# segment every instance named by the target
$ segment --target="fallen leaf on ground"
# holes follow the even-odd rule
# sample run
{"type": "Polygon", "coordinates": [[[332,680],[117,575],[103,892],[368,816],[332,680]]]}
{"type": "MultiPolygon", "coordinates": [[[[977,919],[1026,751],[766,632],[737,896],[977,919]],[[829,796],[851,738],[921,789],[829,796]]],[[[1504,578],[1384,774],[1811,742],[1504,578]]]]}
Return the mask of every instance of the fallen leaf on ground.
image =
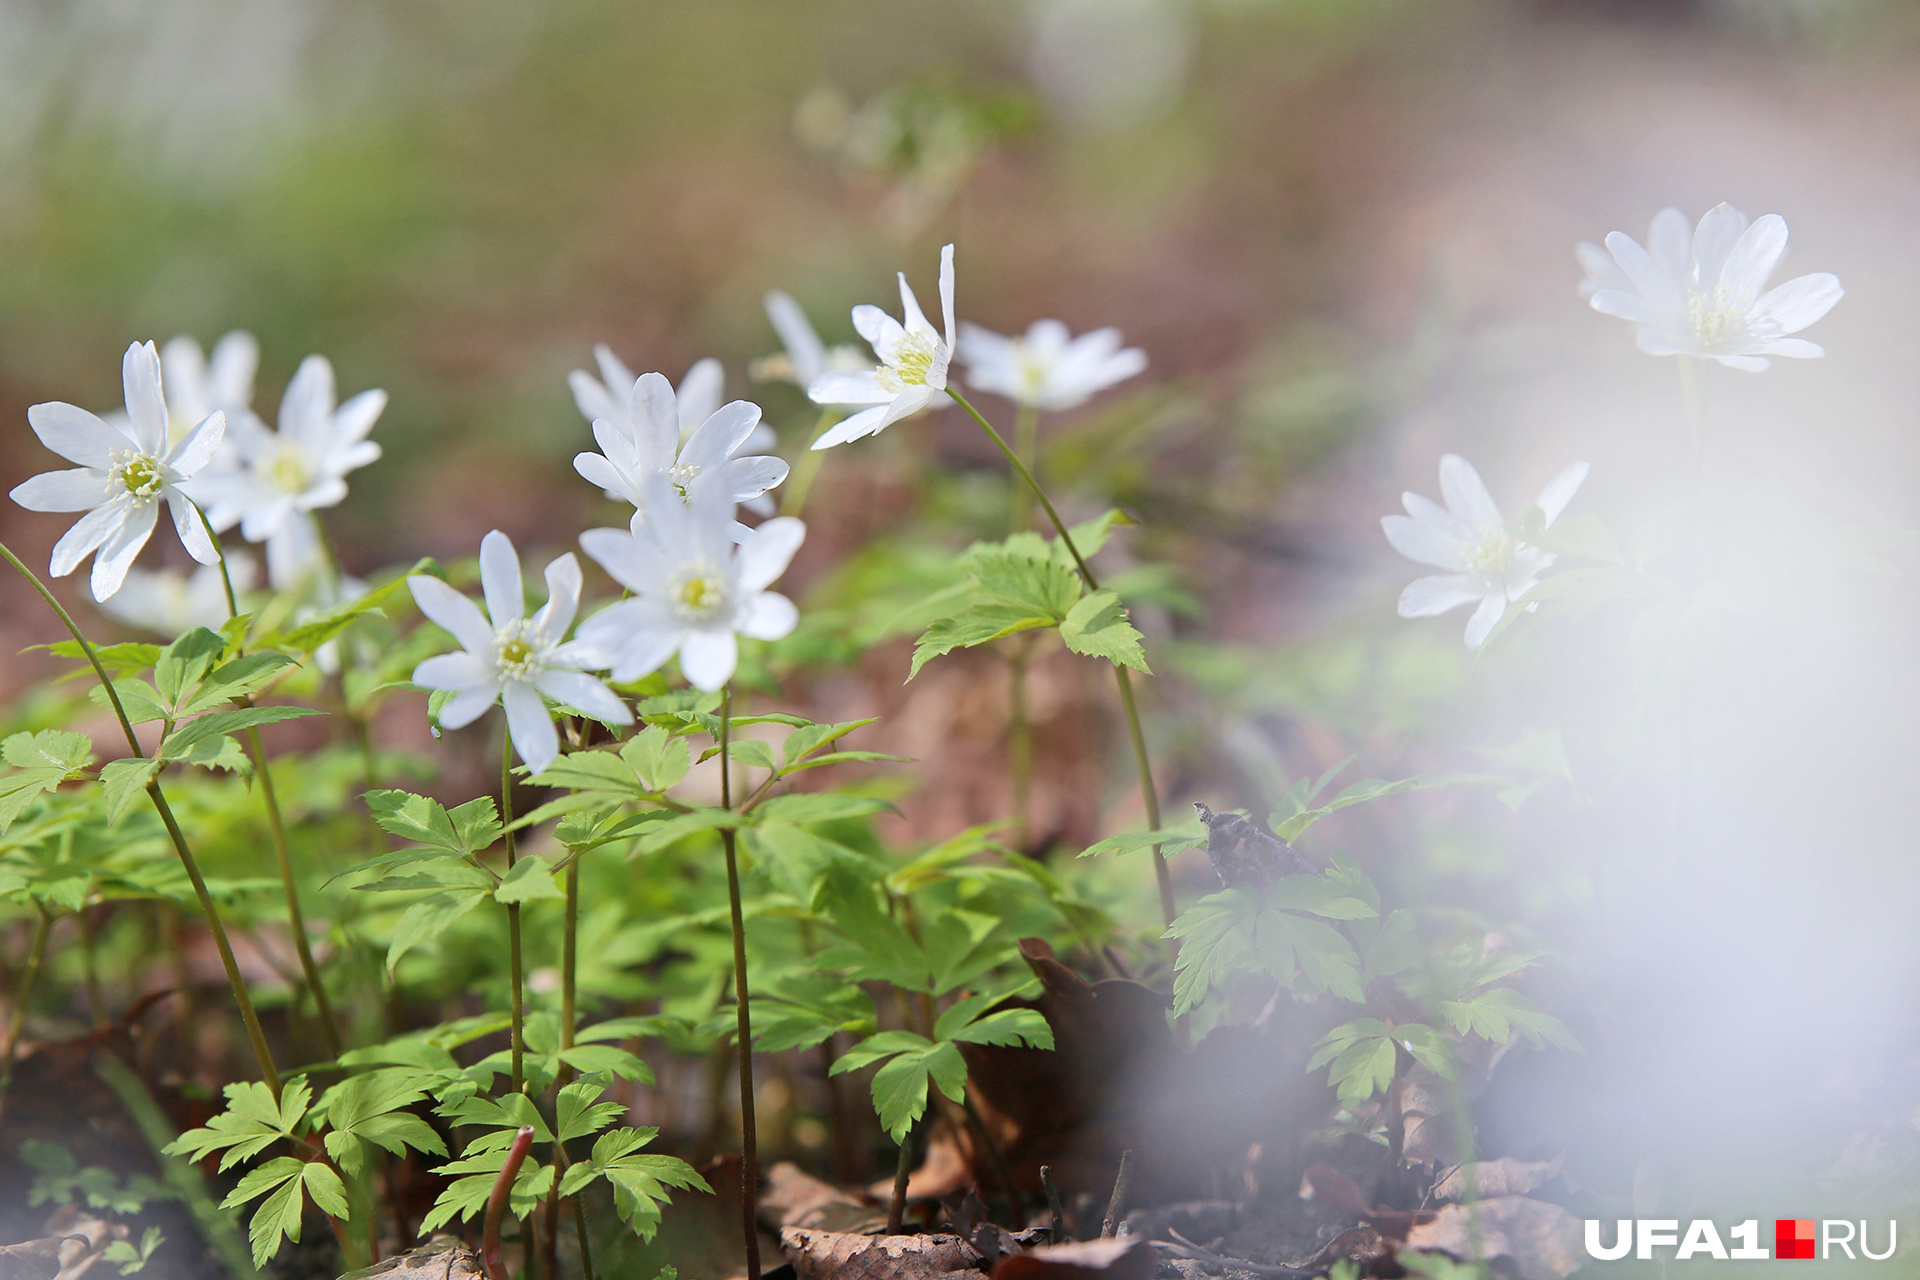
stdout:
{"type": "Polygon", "coordinates": [[[1433,1194],[1436,1199],[1457,1201],[1467,1197],[1468,1173],[1472,1173],[1474,1193],[1481,1199],[1525,1195],[1558,1175],[1564,1163],[1564,1155],[1544,1162],[1522,1162],[1509,1157],[1457,1167],[1436,1185],[1433,1194]]]}
{"type": "Polygon", "coordinates": [[[50,1280],[63,1270],[63,1266],[84,1257],[90,1252],[88,1240],[82,1236],[51,1236],[0,1247],[0,1280],[50,1280]]]}
{"type": "MultiPolygon", "coordinates": [[[[1516,1195],[1483,1200],[1476,1204],[1481,1253],[1488,1259],[1503,1257],[1511,1259],[1523,1280],[1562,1280],[1587,1263],[1583,1245],[1581,1221],[1557,1205],[1516,1195]]],[[[1470,1206],[1451,1204],[1443,1207],[1431,1222],[1414,1227],[1405,1239],[1409,1249],[1442,1251],[1463,1260],[1472,1254],[1470,1206]]]]}
{"type": "Polygon", "coordinates": [[[856,1232],[885,1222],[886,1208],[850,1194],[807,1173],[794,1163],[782,1160],[774,1164],[767,1172],[757,1205],[761,1222],[777,1231],[787,1226],[832,1232],[856,1232]]]}
{"type": "Polygon", "coordinates": [[[1038,1247],[1003,1258],[992,1272],[992,1280],[1149,1280],[1158,1268],[1158,1257],[1151,1245],[1143,1238],[1116,1237],[1038,1247]]]}
{"type": "Polygon", "coordinates": [[[967,1242],[952,1234],[894,1235],[869,1235],[788,1227],[781,1230],[781,1245],[799,1280],[932,1280],[959,1272],[977,1272],[980,1256],[967,1242]]]}

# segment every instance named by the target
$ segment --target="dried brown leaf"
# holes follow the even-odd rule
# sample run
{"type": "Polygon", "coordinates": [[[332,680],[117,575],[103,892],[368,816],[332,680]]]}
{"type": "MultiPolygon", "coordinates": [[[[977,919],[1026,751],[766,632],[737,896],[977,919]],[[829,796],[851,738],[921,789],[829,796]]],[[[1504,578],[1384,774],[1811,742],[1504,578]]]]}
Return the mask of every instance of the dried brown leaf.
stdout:
{"type": "Polygon", "coordinates": [[[885,1209],[812,1176],[792,1162],[781,1161],[769,1168],[758,1202],[760,1221],[773,1229],[796,1227],[833,1232],[857,1232],[885,1221],[885,1209]]]}
{"type": "Polygon", "coordinates": [[[1155,1251],[1145,1239],[1133,1237],[1117,1237],[1039,1247],[1003,1258],[992,1272],[993,1280],[1148,1280],[1156,1271],[1158,1263],[1155,1251]]]}
{"type": "MultiPolygon", "coordinates": [[[[1557,1205],[1524,1197],[1510,1196],[1481,1200],[1477,1205],[1480,1248],[1486,1258],[1509,1257],[1524,1280],[1562,1280],[1588,1262],[1583,1247],[1581,1222],[1557,1205]]],[[[1432,1222],[1412,1228],[1405,1241],[1409,1249],[1439,1250],[1462,1260],[1472,1253],[1470,1206],[1451,1204],[1443,1207],[1432,1222]]]]}
{"type": "Polygon", "coordinates": [[[1440,1200],[1461,1200],[1467,1196],[1468,1174],[1472,1175],[1474,1191],[1482,1199],[1524,1195],[1559,1175],[1564,1162],[1564,1155],[1548,1161],[1524,1162],[1508,1157],[1455,1168],[1434,1189],[1433,1196],[1440,1200]]]}
{"type": "Polygon", "coordinates": [[[868,1235],[787,1227],[781,1231],[781,1244],[799,1280],[933,1280],[959,1272],[977,1272],[980,1256],[965,1240],[951,1234],[899,1235],[868,1235]]]}

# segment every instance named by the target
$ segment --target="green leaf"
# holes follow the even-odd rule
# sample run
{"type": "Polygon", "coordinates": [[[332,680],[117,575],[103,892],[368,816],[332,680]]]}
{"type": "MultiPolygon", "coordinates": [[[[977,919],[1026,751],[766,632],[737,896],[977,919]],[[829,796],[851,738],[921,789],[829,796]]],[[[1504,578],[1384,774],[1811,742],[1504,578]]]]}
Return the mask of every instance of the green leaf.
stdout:
{"type": "Polygon", "coordinates": [[[303,1162],[291,1157],[279,1157],[246,1174],[221,1204],[222,1209],[235,1208],[266,1194],[265,1199],[253,1215],[249,1230],[253,1258],[256,1266],[263,1266],[277,1252],[283,1237],[298,1243],[305,1201],[302,1192],[305,1182],[303,1162]]]}
{"type": "Polygon", "coordinates": [[[228,643],[224,637],[204,627],[198,627],[183,634],[161,651],[155,663],[154,682],[162,703],[169,708],[179,709],[200,682],[226,654],[228,643]]]}
{"type": "Polygon", "coordinates": [[[218,735],[224,735],[260,725],[321,714],[315,709],[292,706],[264,706],[239,708],[207,714],[178,727],[167,737],[158,754],[161,759],[175,761],[185,759],[195,745],[218,735]]]}
{"type": "Polygon", "coordinates": [[[149,782],[157,775],[162,765],[159,761],[137,757],[129,757],[109,762],[103,766],[99,774],[106,804],[106,816],[109,823],[116,822],[129,806],[142,795],[149,782]]]}
{"type": "Polygon", "coordinates": [[[551,864],[546,859],[535,856],[526,856],[518,860],[493,892],[494,899],[502,904],[517,903],[543,899],[564,900],[566,895],[555,880],[551,864]]]}
{"type": "MultiPolygon", "coordinates": [[[[729,738],[727,753],[729,758],[749,767],[760,768],[772,771],[777,769],[770,745],[762,740],[743,738],[729,738]]],[[[719,749],[717,745],[702,753],[701,762],[718,754],[719,749]]]]}
{"type": "Polygon", "coordinates": [[[1162,846],[1163,856],[1169,856],[1192,848],[1204,846],[1208,839],[1206,828],[1196,820],[1173,827],[1152,831],[1128,832],[1106,838],[1084,849],[1078,856],[1083,858],[1108,854],[1124,854],[1158,845],[1162,846]]]}
{"type": "Polygon", "coordinates": [[[880,812],[899,812],[890,802],[875,797],[859,796],[820,792],[780,795],[765,801],[751,815],[754,825],[787,824],[795,825],[844,820],[868,816],[880,812]]]}
{"type": "Polygon", "coordinates": [[[470,889],[435,893],[413,904],[402,916],[397,924],[389,946],[386,965],[390,981],[399,962],[410,950],[435,939],[451,925],[489,896],[487,889],[470,889]]]}
{"type": "Polygon", "coordinates": [[[910,666],[908,680],[912,679],[926,662],[960,647],[972,647],[1021,632],[1055,625],[1055,618],[1022,605],[993,601],[973,605],[953,616],[937,620],[929,626],[916,643],[910,666]]]}
{"type": "Polygon", "coordinates": [[[640,1153],[638,1149],[652,1140],[658,1130],[625,1128],[604,1132],[596,1141],[589,1159],[571,1166],[562,1187],[562,1195],[575,1194],[596,1179],[604,1179],[613,1189],[616,1211],[640,1239],[651,1240],[660,1223],[660,1206],[670,1201],[670,1188],[693,1190],[712,1195],[712,1188],[685,1162],[671,1157],[640,1153]]]}
{"type": "Polygon", "coordinates": [[[872,1084],[872,1094],[879,1119],[893,1141],[902,1142],[912,1126],[926,1110],[929,1081],[955,1102],[964,1100],[967,1068],[957,1048],[951,1042],[935,1045],[923,1051],[898,1055],[876,1072],[872,1084]]]}
{"type": "Polygon", "coordinates": [[[92,742],[86,735],[58,730],[45,730],[35,733],[20,732],[9,736],[0,743],[0,758],[15,771],[0,776],[0,833],[4,833],[23,810],[36,798],[67,780],[83,776],[92,756],[92,742]]]}
{"type": "Polygon", "coordinates": [[[293,658],[279,652],[259,652],[236,659],[212,670],[168,718],[179,721],[227,702],[248,696],[266,685],[284,668],[297,664],[293,658]]]}
{"type": "Polygon", "coordinates": [[[1061,635],[1068,648],[1077,653],[1106,659],[1115,664],[1150,674],[1141,645],[1141,635],[1129,622],[1126,611],[1113,591],[1101,590],[1083,598],[1073,605],[1061,624],[1061,635]]]}
{"type": "MultiPolygon", "coordinates": [[[[170,718],[168,709],[161,701],[151,685],[138,678],[123,678],[113,681],[113,690],[129,720],[136,725],[170,718]]],[[[105,690],[97,684],[88,691],[90,700],[104,707],[110,707],[112,703],[105,690]]]]}
{"type": "Polygon", "coordinates": [[[338,1175],[324,1164],[315,1161],[305,1164],[302,1177],[307,1193],[319,1208],[333,1218],[344,1220],[350,1216],[344,1185],[338,1175]]]}
{"type": "Polygon", "coordinates": [[[564,1142],[598,1133],[627,1110],[623,1104],[615,1102],[595,1102],[605,1091],[605,1085],[594,1081],[580,1081],[561,1088],[556,1103],[557,1138],[564,1142]]]}
{"type": "Polygon", "coordinates": [[[1070,561],[1063,563],[1061,558],[1036,559],[1013,551],[989,549],[975,553],[969,570],[983,596],[991,601],[1021,609],[1054,622],[1064,619],[1080,597],[1082,584],[1070,561]]]}
{"type": "Polygon", "coordinates": [[[349,601],[345,601],[297,626],[267,637],[264,643],[271,647],[290,649],[302,653],[312,653],[340,634],[361,617],[380,611],[387,602],[404,589],[409,575],[426,573],[438,574],[439,566],[431,559],[422,559],[404,574],[349,601]]]}
{"type": "MultiPolygon", "coordinates": [[[[1084,559],[1089,560],[1103,548],[1116,527],[1136,525],[1136,521],[1121,509],[1113,508],[1092,519],[1072,526],[1069,531],[1074,546],[1084,559]]],[[[1073,567],[1071,556],[1057,537],[1051,544],[1057,560],[1069,568],[1073,567]]]]}
{"type": "Polygon", "coordinates": [[[790,769],[806,757],[856,730],[878,721],[876,717],[835,724],[808,723],[794,729],[782,745],[783,767],[790,769]]]}
{"type": "Polygon", "coordinates": [[[1361,918],[1373,915],[1373,909],[1317,876],[1289,876],[1267,888],[1266,894],[1235,887],[1199,900],[1169,927],[1167,936],[1182,939],[1175,980],[1175,1014],[1184,1014],[1235,973],[1260,970],[1281,984],[1293,983],[1298,974],[1304,993],[1328,991],[1358,1003],[1364,996],[1358,957],[1348,940],[1327,924],[1298,913],[1302,910],[1334,918],[1361,918]]]}
{"type": "Polygon", "coordinates": [[[364,797],[378,825],[392,835],[459,856],[470,856],[488,847],[500,837],[501,831],[492,797],[482,797],[449,810],[433,799],[397,790],[368,791],[364,797]]]}
{"type": "Polygon", "coordinates": [[[1323,777],[1319,785],[1304,795],[1298,790],[1274,809],[1269,817],[1269,826],[1280,839],[1290,842],[1315,823],[1338,810],[1392,796],[1436,786],[1452,785],[1452,778],[1429,779],[1420,777],[1391,781],[1373,779],[1357,782],[1344,789],[1334,800],[1316,808],[1307,807],[1312,797],[1330,779],[1323,777]]]}
{"type": "Polygon", "coordinates": [[[985,1045],[1023,1046],[1050,1050],[1055,1046],[1052,1031],[1043,1014],[1031,1009],[1008,1009],[986,1015],[950,1032],[950,1039],[985,1045]]]}

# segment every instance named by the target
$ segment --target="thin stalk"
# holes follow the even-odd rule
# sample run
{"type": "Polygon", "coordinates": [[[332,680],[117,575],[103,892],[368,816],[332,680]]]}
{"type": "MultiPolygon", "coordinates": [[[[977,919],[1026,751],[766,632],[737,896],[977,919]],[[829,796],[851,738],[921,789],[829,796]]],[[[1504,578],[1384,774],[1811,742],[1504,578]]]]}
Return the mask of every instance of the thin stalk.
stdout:
{"type": "MultiPolygon", "coordinates": [[[[560,1047],[563,1052],[573,1046],[576,1016],[576,938],[577,934],[579,857],[575,855],[567,864],[565,876],[565,909],[561,995],[560,1047]]],[[[561,1202],[558,1186],[570,1162],[564,1144],[556,1138],[553,1147],[556,1168],[555,1187],[546,1200],[545,1244],[547,1274],[557,1277],[558,1218],[561,1202]]],[[[556,1074],[555,1090],[563,1088],[574,1078],[573,1068],[563,1063],[556,1074]]],[[[584,1255],[585,1239],[582,1233],[581,1242],[584,1255]]]]}
{"type": "MultiPolygon", "coordinates": [[[[1015,447],[1018,454],[1030,469],[1038,465],[1038,411],[1036,406],[1020,402],[1017,410],[1015,426],[1015,447]]],[[[1016,484],[1010,487],[1009,529],[1013,531],[1026,531],[1032,526],[1032,507],[1030,494],[1016,484]]]]}
{"type": "MultiPolygon", "coordinates": [[[[511,1083],[513,1092],[521,1092],[524,1086],[523,1063],[524,1048],[523,1031],[523,976],[521,938],[520,905],[516,902],[507,904],[511,979],[511,1083]]],[[[511,769],[513,754],[511,730],[504,735],[501,774],[501,819],[504,829],[504,843],[507,869],[510,873],[516,862],[516,839],[512,824],[511,769]]]]}
{"type": "Polygon", "coordinates": [[[838,408],[826,408],[808,439],[808,446],[792,469],[784,488],[780,509],[780,515],[798,516],[804,507],[811,488],[825,460],[826,452],[813,450],[811,446],[845,415],[838,408]]]}
{"type": "Polygon", "coordinates": [[[1033,776],[1033,738],[1028,695],[1028,680],[1031,649],[1026,637],[1013,637],[1008,640],[1012,647],[1007,656],[1010,676],[1010,705],[1008,739],[1008,767],[1010,778],[1015,847],[1022,854],[1030,852],[1030,823],[1033,776]]]}
{"type": "MultiPolygon", "coordinates": [[[[976,422],[998,448],[1044,510],[1089,591],[1099,591],[1099,584],[1071,537],[1067,527],[1023,460],[996,430],[955,387],[949,386],[946,392],[976,422]]],[[[1141,794],[1150,830],[1160,829],[1160,810],[1149,759],[1128,669],[1116,662],[1113,666],[1135,756],[1141,794]]],[[[1161,845],[1151,847],[1157,884],[1166,923],[1171,926],[1176,916],[1170,878],[1161,845]]],[[[1170,948],[1177,954],[1177,944],[1170,942],[1170,948]]]]}
{"type": "MultiPolygon", "coordinates": [[[[289,924],[305,981],[311,991],[331,1057],[338,1058],[344,1047],[330,1001],[314,959],[298,895],[289,844],[266,753],[257,726],[246,729],[246,745],[258,779],[289,916],[289,924]]],[[[239,617],[236,593],[222,542],[203,511],[199,516],[214,546],[231,620],[239,617]]],[[[252,705],[251,697],[235,700],[244,706],[252,705]]]]}
{"type": "Polygon", "coordinates": [[[6,1092],[10,1086],[16,1060],[18,1043],[23,1030],[27,1009],[43,966],[53,917],[37,899],[34,903],[37,917],[28,960],[13,998],[13,1005],[9,1017],[4,1061],[0,1063],[0,1106],[4,1106],[6,1092]]]}
{"type": "Polygon", "coordinates": [[[504,1164],[490,1193],[485,1213],[483,1229],[483,1261],[491,1280],[510,1280],[502,1256],[500,1226],[511,1198],[511,1192],[519,1169],[531,1148],[535,1130],[531,1124],[517,1130],[504,1164]]]}
{"type": "Polygon", "coordinates": [[[893,1185],[885,1234],[892,1235],[899,1234],[903,1224],[907,1190],[911,1169],[911,1147],[915,1126],[910,1126],[900,1139],[893,1185]]]}
{"type": "Polygon", "coordinates": [[[88,907],[84,902],[74,915],[75,924],[81,945],[83,968],[83,983],[89,1005],[94,1031],[103,1031],[110,1025],[100,980],[97,958],[96,935],[89,919],[88,907]]]}
{"type": "MultiPolygon", "coordinates": [[[[228,937],[186,838],[163,794],[156,771],[145,788],[170,837],[176,853],[188,875],[216,945],[266,1083],[277,1102],[282,1085],[250,996],[236,964],[228,937]]],[[[121,725],[131,753],[135,758],[146,758],[133,726],[97,653],[72,618],[37,575],[22,562],[12,550],[0,542],[0,557],[8,561],[30,584],[55,613],[88,659],[121,725]]]]}
{"type": "MultiPolygon", "coordinates": [[[[743,1234],[747,1260],[748,1280],[760,1280],[761,1268],[757,1222],[757,1141],[747,963],[742,902],[735,833],[730,826],[721,830],[728,882],[733,947],[742,1145],[743,1149],[741,1198],[743,1234]]],[[[733,807],[729,753],[731,695],[730,684],[723,692],[720,715],[720,758],[722,808],[733,807]]]]}

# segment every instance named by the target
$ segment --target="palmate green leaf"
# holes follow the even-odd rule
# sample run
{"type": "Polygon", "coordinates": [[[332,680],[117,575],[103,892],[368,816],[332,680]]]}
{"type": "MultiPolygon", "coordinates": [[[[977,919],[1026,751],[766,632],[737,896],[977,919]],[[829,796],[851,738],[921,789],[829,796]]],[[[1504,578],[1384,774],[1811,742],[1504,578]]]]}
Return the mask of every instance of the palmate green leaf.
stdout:
{"type": "Polygon", "coordinates": [[[1358,956],[1344,936],[1326,924],[1299,913],[1304,911],[1333,918],[1359,919],[1374,915],[1372,908],[1327,883],[1322,876],[1287,876],[1267,888],[1266,893],[1235,887],[1199,900],[1168,928],[1167,936],[1182,939],[1175,980],[1175,1014],[1184,1014],[1235,972],[1262,970],[1283,985],[1303,978],[1306,993],[1328,991],[1357,1002],[1364,998],[1358,956]]]}
{"type": "Polygon", "coordinates": [[[936,1043],[914,1033],[897,1030],[878,1033],[855,1046],[834,1063],[829,1074],[838,1075],[880,1062],[884,1063],[873,1079],[872,1092],[878,1118],[896,1143],[902,1141],[910,1128],[925,1111],[930,1080],[956,1102],[963,1100],[967,1073],[965,1061],[951,1041],[936,1043]]]}
{"type": "Polygon", "coordinates": [[[916,643],[911,661],[908,679],[913,679],[926,662],[961,647],[973,647],[1017,633],[1055,625],[1056,618],[1021,605],[998,601],[988,601],[970,605],[957,614],[932,622],[916,643]]]}
{"type": "MultiPolygon", "coordinates": [[[[422,1221],[421,1232],[428,1233],[456,1218],[466,1222],[483,1212],[495,1182],[504,1167],[514,1130],[504,1129],[469,1142],[460,1159],[438,1167],[434,1173],[453,1178],[422,1221]]],[[[524,1217],[554,1185],[554,1167],[530,1158],[522,1163],[509,1194],[509,1213],[515,1217],[524,1217]]],[[[551,1141],[550,1134],[540,1139],[551,1141]]]]}
{"type": "Polygon", "coordinates": [[[454,855],[469,856],[487,848],[502,835],[492,797],[482,797],[448,810],[436,800],[398,790],[368,791],[364,797],[378,825],[391,834],[454,855]]]}
{"type": "Polygon", "coordinates": [[[1142,636],[1132,625],[1116,593],[1102,589],[1078,601],[1067,614],[1060,627],[1062,639],[1074,653],[1106,659],[1115,664],[1150,674],[1141,643],[1142,636]]]}
{"type": "Polygon", "coordinates": [[[154,684],[162,704],[170,708],[182,707],[187,697],[226,655],[230,643],[226,638],[204,627],[198,627],[184,633],[161,651],[154,666],[154,684]]]}
{"type": "Polygon", "coordinates": [[[137,757],[130,757],[108,762],[99,772],[106,806],[106,818],[109,823],[116,822],[126,809],[143,795],[147,785],[158,773],[162,765],[159,761],[137,757]]]}
{"type": "Polygon", "coordinates": [[[1083,858],[1111,854],[1124,854],[1160,845],[1164,856],[1170,856],[1188,849],[1204,846],[1208,839],[1207,829],[1195,820],[1171,827],[1150,831],[1130,832],[1108,837],[1089,846],[1076,856],[1083,858]]]}
{"type": "Polygon", "coordinates": [[[795,728],[782,745],[782,769],[790,770],[804,758],[857,730],[877,722],[877,717],[848,722],[830,724],[808,723],[795,728]]]}
{"type": "Polygon", "coordinates": [[[279,672],[298,663],[286,654],[268,651],[249,654],[217,667],[205,676],[172,711],[170,718],[178,721],[237,699],[249,696],[271,682],[279,672]]]}
{"type": "Polygon", "coordinates": [[[759,993],[749,1001],[755,1050],[763,1052],[815,1047],[837,1032],[860,1034],[872,1032],[876,1018],[871,998],[860,986],[830,973],[796,972],[759,985],[759,993]]]}
{"type": "Polygon", "coordinates": [[[559,757],[538,776],[542,784],[622,800],[652,800],[685,777],[691,765],[687,743],[659,725],[648,725],[623,744],[617,752],[603,749],[575,752],[559,757]]]}
{"type": "MultiPolygon", "coordinates": [[[[119,676],[143,671],[153,667],[161,654],[161,645],[145,642],[122,642],[93,648],[94,654],[111,676],[119,676]]],[[[76,661],[85,662],[87,656],[77,641],[67,640],[41,646],[54,655],[76,661]]],[[[89,677],[93,675],[90,664],[75,674],[89,677]]]]}
{"type": "MultiPolygon", "coordinates": [[[[130,721],[136,725],[169,719],[168,709],[150,684],[143,679],[123,677],[113,681],[113,692],[130,721]]],[[[88,692],[89,699],[102,707],[111,707],[113,700],[101,686],[95,684],[88,692]]]]}
{"type": "Polygon", "coordinates": [[[556,1126],[559,1140],[564,1142],[598,1133],[627,1110],[623,1103],[594,1101],[605,1093],[606,1085],[600,1080],[587,1079],[575,1082],[561,1089],[556,1101],[556,1126]]]}
{"type": "Polygon", "coordinates": [[[1081,581],[1069,560],[1065,563],[1044,549],[1038,557],[1018,550],[984,549],[974,552],[969,570],[984,601],[1016,607],[1056,623],[1065,618],[1081,595],[1081,581]]]}
{"type": "Polygon", "coordinates": [[[92,742],[86,735],[59,730],[45,730],[35,733],[21,732],[9,736],[0,742],[0,759],[12,769],[0,777],[0,833],[6,832],[14,820],[33,800],[67,780],[84,776],[93,752],[92,742]]]}
{"type": "Polygon", "coordinates": [[[1045,1017],[1036,1010],[1017,1008],[987,1014],[951,1031],[947,1037],[953,1040],[985,1045],[1020,1046],[1051,1050],[1054,1046],[1052,1030],[1045,1017]]]}
{"type": "Polygon", "coordinates": [[[1493,1043],[1504,1044],[1517,1032],[1537,1046],[1548,1043],[1577,1052],[1582,1051],[1578,1042],[1558,1019],[1533,1007],[1521,993],[1510,988],[1492,988],[1462,1000],[1449,1000],[1440,1002],[1440,1013],[1457,1032],[1476,1035],[1493,1043]]]}
{"type": "Polygon", "coordinates": [[[245,748],[233,737],[223,734],[202,736],[189,742],[175,754],[163,751],[163,758],[169,762],[196,766],[212,770],[224,770],[251,779],[253,772],[253,763],[245,748]]]}
{"type": "Polygon", "coordinates": [[[315,709],[293,706],[262,706],[258,707],[239,707],[200,716],[176,728],[165,740],[158,754],[159,758],[170,761],[185,760],[196,746],[217,736],[241,731],[248,728],[298,718],[323,714],[315,709]]]}
{"type": "Polygon", "coordinates": [[[329,1130],[325,1138],[326,1150],[346,1173],[356,1176],[365,1166],[370,1147],[377,1146],[399,1156],[408,1148],[444,1156],[447,1150],[439,1136],[424,1120],[404,1110],[442,1083],[443,1076],[402,1067],[377,1070],[353,1076],[328,1090],[315,1105],[314,1114],[324,1116],[329,1130]]]}
{"type": "Polygon", "coordinates": [[[400,917],[389,945],[386,963],[387,976],[391,982],[399,961],[411,950],[434,940],[449,927],[490,895],[488,887],[437,892],[415,903],[400,917]]]}
{"type": "Polygon", "coordinates": [[[613,1189],[617,1212],[641,1240],[651,1240],[660,1223],[660,1206],[670,1201],[670,1189],[693,1190],[712,1195],[712,1189],[691,1166],[676,1158],[639,1152],[658,1134],[653,1128],[621,1128],[599,1136],[588,1159],[570,1166],[560,1188],[561,1196],[573,1196],[597,1179],[604,1179],[613,1189]]]}
{"type": "Polygon", "coordinates": [[[284,1155],[248,1172],[221,1204],[222,1209],[238,1208],[265,1194],[266,1198],[252,1216],[249,1231],[252,1256],[256,1266],[263,1266],[277,1252],[283,1237],[298,1242],[304,1207],[304,1162],[284,1155]]]}
{"type": "MultiPolygon", "coordinates": [[[[755,739],[730,737],[727,752],[729,759],[749,767],[758,768],[774,771],[778,767],[773,759],[772,748],[768,743],[755,739]]],[[[719,747],[716,745],[705,750],[699,759],[703,762],[719,754],[719,747]]]]}
{"type": "Polygon", "coordinates": [[[494,899],[503,904],[521,903],[537,900],[565,900],[565,893],[556,882],[552,866],[546,859],[536,856],[522,856],[493,891],[494,899]]]}
{"type": "Polygon", "coordinates": [[[165,1153],[199,1161],[217,1151],[225,1151],[218,1168],[224,1170],[239,1161],[260,1153],[275,1141],[295,1135],[306,1112],[312,1092],[303,1077],[286,1081],[278,1104],[265,1082],[230,1083],[224,1090],[228,1106],[204,1126],[183,1133],[165,1148],[165,1153]]]}

